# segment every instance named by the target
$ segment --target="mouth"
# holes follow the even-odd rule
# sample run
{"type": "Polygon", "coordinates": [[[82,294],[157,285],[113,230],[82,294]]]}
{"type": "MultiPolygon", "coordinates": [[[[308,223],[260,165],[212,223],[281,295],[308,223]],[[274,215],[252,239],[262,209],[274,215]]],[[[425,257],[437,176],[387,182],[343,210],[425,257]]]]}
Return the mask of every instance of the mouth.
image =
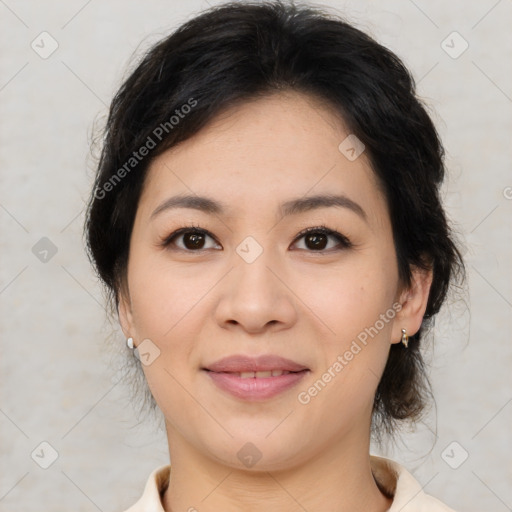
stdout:
{"type": "MultiPolygon", "coordinates": [[[[202,369],[218,373],[229,373],[246,374],[255,373],[259,377],[263,378],[272,376],[272,372],[298,372],[310,369],[305,366],[295,361],[273,354],[264,354],[256,357],[242,354],[237,354],[220,359],[202,368],[202,369]],[[265,372],[271,372],[270,374],[265,372]]],[[[247,376],[252,377],[252,375],[247,376]]]]}
{"type": "Polygon", "coordinates": [[[215,385],[217,389],[233,397],[246,401],[263,401],[284,393],[298,384],[311,371],[307,367],[293,360],[274,354],[264,354],[255,357],[243,354],[235,354],[216,361],[201,369],[208,378],[209,382],[215,385]]]}
{"type": "MultiPolygon", "coordinates": [[[[304,372],[309,370],[292,371],[276,369],[276,370],[261,371],[229,372],[212,372],[215,373],[222,373],[230,375],[236,376],[243,379],[256,378],[262,378],[264,379],[273,377],[277,377],[288,374],[293,373],[299,373],[304,372]]],[[[203,367],[203,370],[211,372],[212,370],[207,369],[203,367]]]]}
{"type": "Polygon", "coordinates": [[[272,370],[252,372],[216,372],[206,369],[202,369],[208,379],[217,389],[233,398],[247,402],[262,402],[283,394],[288,391],[297,386],[310,371],[307,369],[299,371],[276,370],[272,370]]]}

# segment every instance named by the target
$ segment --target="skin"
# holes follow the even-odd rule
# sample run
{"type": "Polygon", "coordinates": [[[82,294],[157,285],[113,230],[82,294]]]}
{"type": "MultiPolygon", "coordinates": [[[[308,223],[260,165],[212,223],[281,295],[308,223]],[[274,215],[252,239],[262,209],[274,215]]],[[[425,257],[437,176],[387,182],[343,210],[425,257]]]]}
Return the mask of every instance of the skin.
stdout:
{"type": "Polygon", "coordinates": [[[375,393],[392,343],[400,343],[402,327],[411,335],[420,330],[433,274],[414,269],[412,286],[407,290],[400,286],[388,208],[365,154],[350,162],[337,148],[349,133],[334,112],[313,98],[290,92],[282,92],[229,109],[190,139],[158,156],[151,164],[138,207],[131,239],[126,285],[119,301],[119,317],[124,334],[137,345],[147,338],[161,351],[157,359],[143,367],[149,387],[164,415],[172,467],[170,483],[162,502],[166,511],[257,511],[264,502],[266,512],[309,510],[385,512],[393,502],[380,491],[372,475],[369,454],[371,411],[375,393]],[[266,401],[250,402],[232,397],[217,388],[199,368],[231,354],[261,355],[266,353],[277,354],[305,365],[311,370],[298,386],[266,401]],[[299,403],[297,394],[309,388],[350,346],[352,340],[398,302],[402,308],[307,405],[299,403]],[[281,218],[279,204],[287,200],[324,193],[343,193],[365,210],[367,222],[348,208],[326,207],[281,218]],[[151,220],[151,213],[167,198],[180,194],[207,196],[226,204],[229,209],[223,216],[185,208],[164,211],[151,220]],[[323,225],[346,236],[355,245],[346,249],[329,235],[326,247],[319,251],[303,237],[296,238],[302,229],[323,225]],[[190,235],[179,236],[166,248],[160,241],[189,223],[207,230],[216,238],[205,237],[203,248],[190,250],[190,235]],[[241,258],[235,248],[249,235],[264,249],[252,264],[241,258]],[[249,441],[262,454],[255,466],[245,467],[236,454],[249,441]]]}

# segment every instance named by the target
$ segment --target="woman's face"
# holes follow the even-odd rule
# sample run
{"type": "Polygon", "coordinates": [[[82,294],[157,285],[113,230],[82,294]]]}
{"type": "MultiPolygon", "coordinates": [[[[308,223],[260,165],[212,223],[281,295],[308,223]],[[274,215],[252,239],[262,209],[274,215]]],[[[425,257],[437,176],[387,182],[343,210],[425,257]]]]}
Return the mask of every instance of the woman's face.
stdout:
{"type": "MultiPolygon", "coordinates": [[[[160,155],[151,163],[132,232],[127,278],[128,292],[120,301],[120,318],[125,335],[134,337],[149,386],[165,418],[171,452],[200,454],[233,467],[254,467],[269,470],[289,467],[349,442],[359,447],[368,441],[371,412],[376,388],[384,368],[391,343],[400,342],[402,326],[412,335],[419,329],[426,304],[429,282],[417,293],[400,292],[389,212],[364,152],[356,158],[359,149],[336,116],[309,97],[290,93],[271,96],[228,111],[192,138],[160,155]],[[254,357],[273,355],[291,360],[307,371],[270,377],[266,374],[243,380],[239,374],[206,371],[218,360],[235,355],[254,357]],[[176,196],[191,196],[196,203],[172,207],[165,202],[176,196]],[[318,196],[341,196],[334,205],[306,199],[318,196]],[[342,238],[318,230],[319,225],[338,233],[342,238]],[[201,208],[204,197],[218,205],[201,208]],[[169,238],[174,231],[186,227],[186,232],[169,238]],[[314,231],[308,235],[299,234],[310,227],[314,231]]],[[[239,369],[236,362],[225,371],[239,369]]],[[[287,365],[274,362],[277,370],[287,365]]]]}

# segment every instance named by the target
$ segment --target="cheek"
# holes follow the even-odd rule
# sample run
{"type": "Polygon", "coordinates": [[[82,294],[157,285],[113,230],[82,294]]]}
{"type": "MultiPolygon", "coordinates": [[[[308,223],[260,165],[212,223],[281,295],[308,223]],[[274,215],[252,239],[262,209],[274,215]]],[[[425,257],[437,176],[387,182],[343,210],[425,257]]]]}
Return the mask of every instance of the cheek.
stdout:
{"type": "Polygon", "coordinates": [[[392,267],[385,273],[376,261],[372,264],[354,265],[343,269],[331,275],[330,279],[320,280],[321,286],[315,287],[315,292],[306,294],[308,289],[305,285],[301,292],[303,297],[307,297],[306,303],[319,318],[316,324],[322,331],[321,342],[318,346],[319,365],[314,379],[305,387],[301,388],[302,394],[299,400],[313,416],[327,420],[331,415],[355,419],[368,412],[372,407],[375,391],[385,366],[390,346],[389,342],[391,329],[396,312],[393,308],[394,286],[392,267]]]}
{"type": "Polygon", "coordinates": [[[312,391],[314,395],[319,390],[311,409],[317,411],[321,417],[324,410],[351,411],[357,416],[356,411],[362,412],[372,407],[375,391],[387,361],[390,345],[390,335],[396,311],[393,307],[396,284],[396,269],[392,256],[386,259],[374,252],[363,257],[355,258],[342,267],[319,280],[314,292],[304,295],[308,288],[304,286],[301,292],[307,299],[307,304],[318,316],[322,321],[316,325],[324,325],[320,354],[322,358],[317,377],[320,381],[312,391]]]}
{"type": "Polygon", "coordinates": [[[215,283],[212,275],[199,278],[197,270],[193,273],[182,268],[177,270],[148,254],[139,254],[134,254],[129,271],[130,294],[132,302],[132,312],[137,334],[139,340],[150,339],[158,348],[159,354],[150,365],[141,365],[149,387],[158,405],[168,420],[174,425],[176,419],[172,411],[193,411],[189,414],[197,414],[197,405],[183,389],[182,384],[189,381],[191,377],[191,368],[196,362],[197,357],[194,353],[194,344],[198,339],[201,326],[197,320],[197,316],[205,313],[201,310],[207,299],[206,293],[215,283]]]}
{"type": "Polygon", "coordinates": [[[211,272],[199,278],[197,270],[193,268],[186,269],[182,267],[176,269],[159,259],[147,255],[133,259],[133,266],[129,274],[130,290],[134,319],[139,337],[145,337],[161,341],[171,339],[174,333],[189,316],[194,314],[195,309],[207,292],[213,285],[215,280],[211,272]]]}
{"type": "MultiPolygon", "coordinates": [[[[381,315],[389,311],[392,306],[396,288],[396,272],[394,266],[377,258],[367,257],[353,260],[337,269],[330,269],[322,275],[317,274],[312,278],[302,276],[298,282],[297,295],[304,298],[305,304],[313,311],[324,326],[327,339],[331,339],[334,345],[339,346],[353,339],[366,328],[374,325],[381,315]]],[[[388,321],[383,328],[379,321],[379,330],[386,331],[391,327],[388,321]]],[[[395,312],[391,309],[389,317],[395,312]]]]}
{"type": "Polygon", "coordinates": [[[201,359],[197,346],[197,340],[203,337],[200,332],[209,313],[209,290],[212,290],[219,277],[214,271],[200,272],[193,264],[186,267],[182,265],[178,268],[171,263],[142,252],[134,255],[129,270],[130,295],[132,302],[132,312],[138,340],[149,339],[158,347],[159,355],[151,364],[143,367],[148,384],[160,407],[165,409],[170,403],[174,408],[184,406],[188,395],[184,393],[177,382],[185,382],[191,378],[190,369],[198,367],[201,359]],[[164,396],[158,396],[165,389],[164,396]]]}

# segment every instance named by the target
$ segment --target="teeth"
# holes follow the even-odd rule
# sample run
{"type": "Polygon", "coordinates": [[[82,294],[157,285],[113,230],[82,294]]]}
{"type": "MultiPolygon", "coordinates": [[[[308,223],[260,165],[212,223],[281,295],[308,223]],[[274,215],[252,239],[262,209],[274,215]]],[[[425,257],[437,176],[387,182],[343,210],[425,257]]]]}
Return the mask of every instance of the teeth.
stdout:
{"type": "Polygon", "coordinates": [[[237,375],[242,378],[266,378],[279,376],[290,373],[289,371],[275,370],[270,371],[248,372],[244,372],[236,373],[238,372],[233,372],[234,375],[237,375]]]}

